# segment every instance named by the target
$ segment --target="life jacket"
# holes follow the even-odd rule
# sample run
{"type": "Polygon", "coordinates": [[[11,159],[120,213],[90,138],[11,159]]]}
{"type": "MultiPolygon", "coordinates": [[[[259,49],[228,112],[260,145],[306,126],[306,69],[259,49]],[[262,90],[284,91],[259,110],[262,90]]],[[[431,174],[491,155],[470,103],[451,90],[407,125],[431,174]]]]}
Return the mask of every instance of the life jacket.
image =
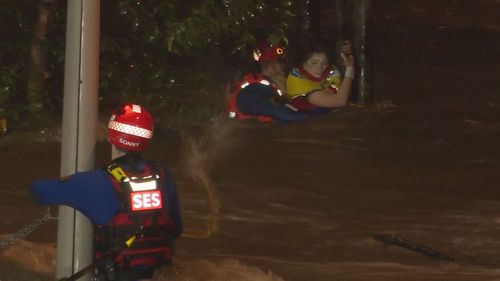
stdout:
{"type": "Polygon", "coordinates": [[[121,203],[121,209],[109,225],[95,226],[94,241],[95,258],[98,259],[104,256],[111,256],[116,266],[132,268],[139,265],[152,266],[169,263],[171,259],[171,239],[169,239],[169,233],[173,225],[172,221],[167,214],[167,207],[164,201],[163,188],[164,176],[163,171],[158,169],[153,162],[147,162],[144,172],[137,174],[124,170],[122,166],[117,163],[112,163],[107,169],[121,203]]]}
{"type": "Polygon", "coordinates": [[[291,90],[288,94],[292,93],[290,100],[290,104],[301,111],[312,111],[320,109],[321,107],[311,104],[308,100],[307,96],[317,90],[324,89],[330,90],[332,94],[336,94],[341,81],[341,75],[338,69],[331,67],[327,67],[322,73],[320,77],[313,76],[302,67],[294,68],[291,73],[292,79],[295,79],[295,86],[301,89],[297,90],[302,94],[293,93],[291,90]]]}
{"type": "Polygon", "coordinates": [[[248,73],[239,82],[233,89],[228,98],[226,108],[226,116],[231,119],[243,120],[246,119],[256,119],[263,123],[272,121],[272,117],[261,115],[248,115],[243,113],[238,109],[237,102],[237,98],[239,94],[243,89],[252,84],[258,83],[272,87],[275,91],[277,96],[282,96],[282,93],[278,86],[273,81],[262,74],[258,73],[248,73]]]}

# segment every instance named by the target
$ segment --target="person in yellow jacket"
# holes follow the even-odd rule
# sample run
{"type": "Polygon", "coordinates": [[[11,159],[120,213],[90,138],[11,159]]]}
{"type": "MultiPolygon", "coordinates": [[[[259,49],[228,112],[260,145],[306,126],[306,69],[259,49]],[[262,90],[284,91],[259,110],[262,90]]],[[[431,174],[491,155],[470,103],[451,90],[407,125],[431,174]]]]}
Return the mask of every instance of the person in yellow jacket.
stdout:
{"type": "Polygon", "coordinates": [[[326,49],[321,44],[315,44],[309,47],[300,66],[293,69],[288,76],[287,81],[287,92],[290,100],[290,104],[301,111],[313,111],[344,107],[347,103],[350,94],[355,71],[354,66],[354,59],[352,53],[352,43],[349,41],[345,41],[340,55],[346,73],[342,73],[335,65],[330,64],[326,49]]]}
{"type": "Polygon", "coordinates": [[[313,112],[305,112],[299,111],[287,103],[285,86],[286,78],[284,67],[284,62],[285,50],[283,46],[274,46],[266,41],[262,41],[254,51],[253,55],[255,60],[260,64],[260,72],[251,72],[246,74],[234,87],[228,98],[226,106],[226,116],[232,119],[240,120],[251,119],[255,119],[261,122],[268,122],[275,121],[281,123],[301,122],[317,115],[313,112]]]}

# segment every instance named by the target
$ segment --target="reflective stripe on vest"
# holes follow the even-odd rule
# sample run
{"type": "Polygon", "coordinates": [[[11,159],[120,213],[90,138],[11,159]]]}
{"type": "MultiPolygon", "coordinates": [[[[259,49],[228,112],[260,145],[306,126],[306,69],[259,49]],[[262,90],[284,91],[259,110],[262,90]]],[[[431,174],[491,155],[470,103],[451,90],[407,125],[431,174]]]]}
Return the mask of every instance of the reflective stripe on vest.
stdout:
{"type": "Polygon", "coordinates": [[[104,255],[112,249],[122,249],[113,255],[116,263],[120,266],[130,266],[138,264],[150,265],[155,262],[159,264],[171,259],[169,249],[164,249],[169,243],[168,234],[173,222],[167,214],[166,202],[162,202],[164,196],[162,194],[163,190],[164,174],[152,163],[148,163],[142,174],[133,174],[123,169],[120,165],[113,163],[107,168],[118,196],[123,207],[108,225],[96,227],[94,238],[95,252],[96,257],[104,255]]]}
{"type": "Polygon", "coordinates": [[[255,83],[259,83],[263,85],[270,86],[277,92],[279,96],[282,96],[282,92],[276,84],[267,79],[264,75],[260,74],[248,74],[244,76],[243,81],[240,85],[240,88],[243,89],[248,86],[255,83]]]}
{"type": "Polygon", "coordinates": [[[237,105],[237,97],[241,90],[252,84],[258,83],[264,85],[272,87],[279,96],[282,96],[283,94],[279,87],[265,76],[259,73],[250,73],[245,75],[238,85],[237,84],[230,94],[227,103],[226,112],[228,118],[233,119],[256,119],[261,122],[268,122],[272,121],[272,118],[268,116],[253,116],[244,114],[238,110],[237,105]]]}

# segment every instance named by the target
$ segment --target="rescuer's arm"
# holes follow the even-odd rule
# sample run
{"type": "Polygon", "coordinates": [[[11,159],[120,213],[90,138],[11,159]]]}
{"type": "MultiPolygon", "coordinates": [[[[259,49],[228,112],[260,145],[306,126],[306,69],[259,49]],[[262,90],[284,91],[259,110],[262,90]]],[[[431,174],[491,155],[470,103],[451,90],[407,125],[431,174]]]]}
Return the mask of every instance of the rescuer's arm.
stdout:
{"type": "Polygon", "coordinates": [[[177,239],[181,235],[183,231],[183,222],[180,210],[180,205],[177,191],[175,181],[172,175],[168,169],[164,169],[165,179],[166,197],[164,202],[168,202],[168,211],[171,218],[174,224],[174,229],[171,235],[172,239],[177,239]]]}
{"type": "Polygon", "coordinates": [[[105,224],[110,221],[119,209],[120,205],[111,182],[109,181],[107,173],[102,169],[83,172],[79,172],[67,178],[54,180],[39,180],[32,183],[31,190],[37,199],[38,205],[65,205],[76,209],[86,216],[94,224],[105,224]]]}

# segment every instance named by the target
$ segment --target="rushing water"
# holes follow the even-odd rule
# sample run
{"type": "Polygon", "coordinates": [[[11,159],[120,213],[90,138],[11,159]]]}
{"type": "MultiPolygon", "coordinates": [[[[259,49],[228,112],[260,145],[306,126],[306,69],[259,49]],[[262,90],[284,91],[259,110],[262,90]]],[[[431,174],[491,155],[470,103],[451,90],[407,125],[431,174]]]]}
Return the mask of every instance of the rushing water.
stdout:
{"type": "MultiPolygon", "coordinates": [[[[237,124],[225,121],[213,122],[201,128],[181,128],[161,131],[147,155],[171,167],[177,180],[187,231],[177,244],[177,267],[162,271],[158,280],[181,280],[288,280],[292,281],[331,280],[500,280],[500,194],[497,187],[500,182],[500,103],[498,73],[498,30],[491,25],[472,28],[465,26],[432,27],[415,25],[395,26],[391,15],[375,40],[377,56],[375,87],[378,95],[395,103],[394,107],[379,103],[364,109],[347,109],[307,123],[288,125],[237,124]],[[393,235],[407,244],[382,243],[377,235],[393,235]],[[450,46],[450,42],[472,42],[450,46]]],[[[2,234],[12,233],[44,214],[47,209],[37,207],[27,193],[30,180],[57,177],[59,169],[59,142],[30,142],[14,132],[0,140],[2,182],[0,186],[0,230],[2,234]]],[[[37,280],[35,274],[53,273],[56,221],[51,221],[1,253],[0,281],[37,280]]],[[[110,156],[105,143],[98,143],[97,163],[101,166],[110,156]]]]}

